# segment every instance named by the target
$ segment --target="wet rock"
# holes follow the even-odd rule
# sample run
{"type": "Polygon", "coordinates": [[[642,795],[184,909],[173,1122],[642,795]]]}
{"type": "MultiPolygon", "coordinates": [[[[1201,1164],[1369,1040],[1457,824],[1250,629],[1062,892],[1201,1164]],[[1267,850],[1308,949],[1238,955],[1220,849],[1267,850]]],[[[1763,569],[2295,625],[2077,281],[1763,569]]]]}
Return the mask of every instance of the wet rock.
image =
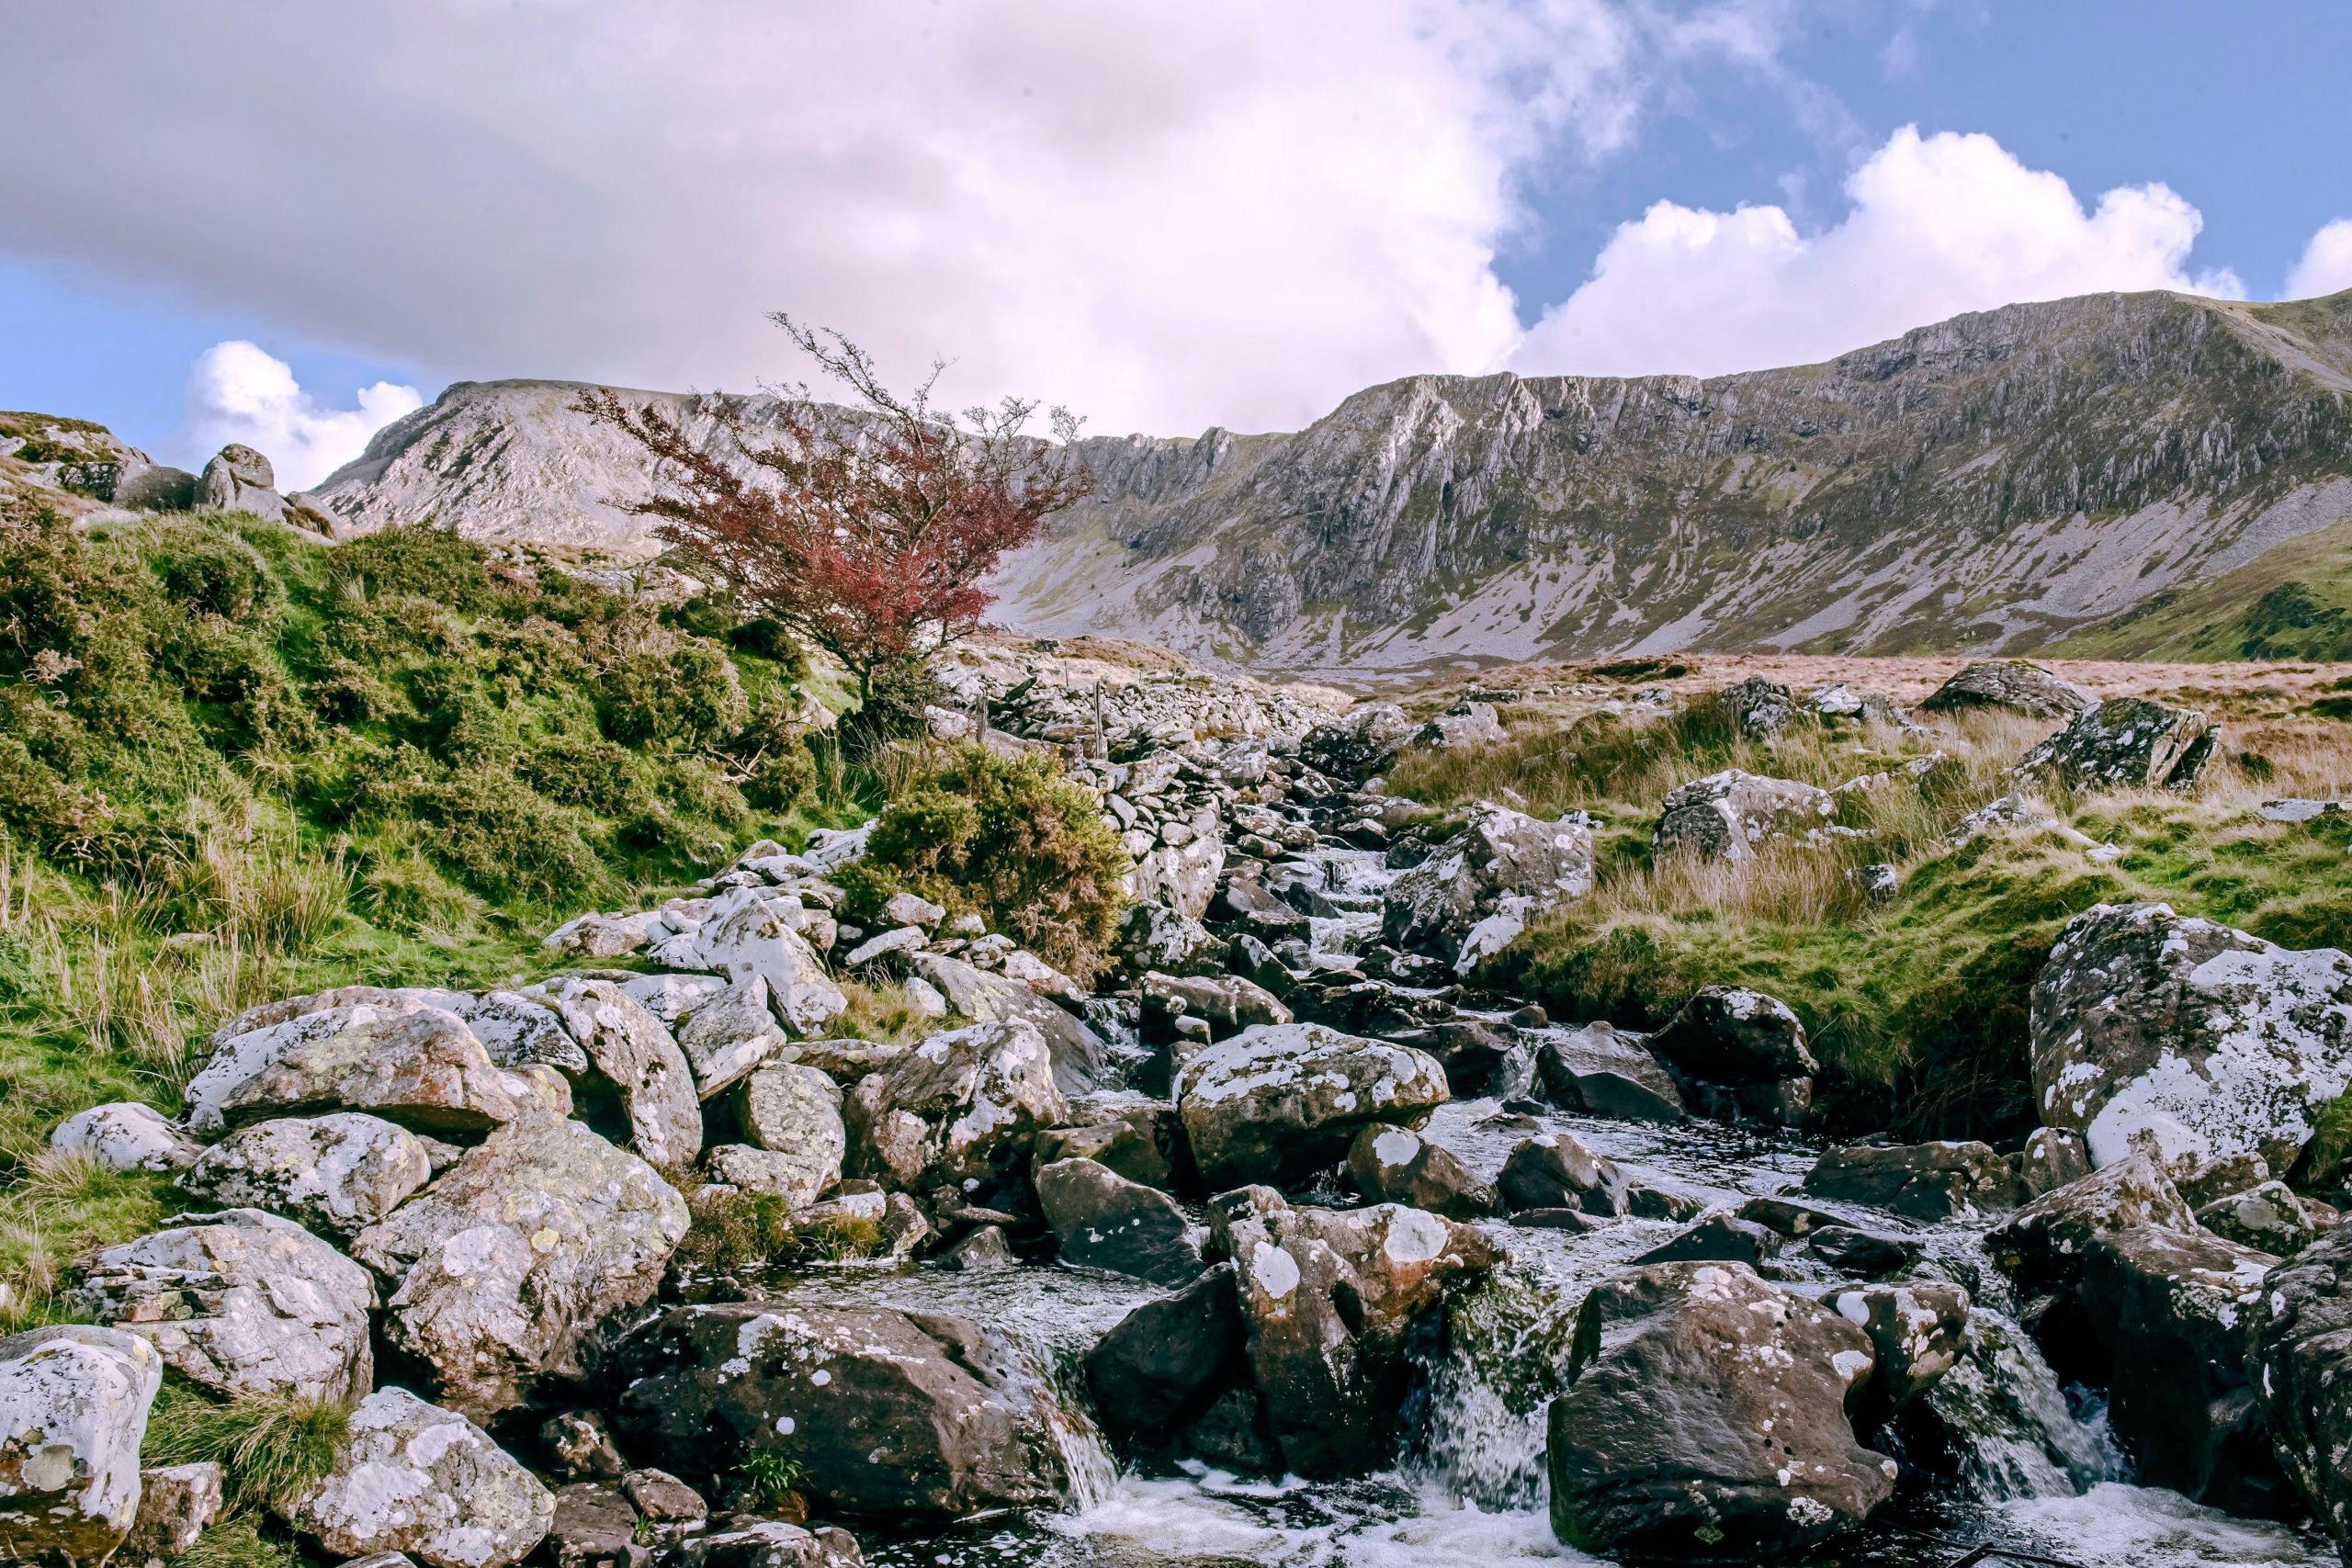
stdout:
{"type": "Polygon", "coordinates": [[[2134,1155],[2033,1201],[1985,1236],[1988,1254],[2027,1293],[2068,1288],[2079,1279],[2082,1256],[2098,1235],[2150,1224],[2183,1233],[2195,1229],[2194,1216],[2163,1170],[2147,1156],[2134,1155]]]}
{"type": "Polygon", "coordinates": [[[1025,1022],[1044,1038],[1049,1052],[1055,1083],[1064,1094],[1087,1092],[1112,1078],[1113,1052],[1101,1036],[1067,1010],[1024,985],[949,956],[925,952],[912,955],[918,974],[940,990],[956,1014],[977,1021],[1025,1022]]]}
{"type": "MultiPolygon", "coordinates": [[[[1222,972],[1227,960],[1227,943],[1211,933],[1199,920],[1163,905],[1147,902],[1131,904],[1125,911],[1112,953],[1123,972],[1128,975],[1157,973],[1180,976],[1210,975],[1222,972]]],[[[1302,915],[1296,918],[1302,930],[1306,922],[1302,915]]]]}
{"type": "Polygon", "coordinates": [[[739,1121],[751,1144],[772,1157],[763,1161],[763,1190],[780,1193],[797,1206],[818,1200],[842,1178],[847,1150],[847,1133],[842,1109],[843,1095],[830,1077],[811,1066],[786,1064],[759,1068],[744,1081],[739,1121]]]}
{"type": "Polygon", "coordinates": [[[961,1272],[981,1272],[1018,1267],[1019,1259],[1011,1247],[1004,1230],[999,1225],[988,1224],[977,1227],[940,1255],[937,1260],[941,1267],[961,1272]]]}
{"type": "Polygon", "coordinates": [[[637,1540],[639,1518],[635,1509],[616,1487],[607,1483],[587,1482],[566,1484],[554,1492],[554,1507],[542,1557],[551,1557],[554,1568],[650,1568],[651,1549],[637,1540]]]}
{"type": "Polygon", "coordinates": [[[1408,1372],[1407,1345],[1414,1328],[1441,1307],[1447,1290],[1491,1270],[1499,1257],[1476,1230],[1416,1209],[1383,1204],[1349,1212],[1284,1207],[1231,1224],[1230,1240],[1254,1381],[1283,1462],[1303,1477],[1324,1478],[1370,1470],[1390,1459],[1408,1372]]]}
{"type": "Polygon", "coordinates": [[[2096,700],[2088,692],[2026,660],[1980,660],[1964,667],[1919,705],[1923,712],[1959,712],[1975,708],[1996,707],[2041,717],[2069,717],[2094,705],[2096,700]]]}
{"type": "Polygon", "coordinates": [[[1836,804],[1828,792],[1809,784],[1756,775],[1734,768],[1683,784],[1667,795],[1653,836],[1653,852],[1663,855],[1679,852],[1734,862],[1749,860],[1759,846],[1780,840],[1807,838],[1832,820],[1836,804]]]}
{"type": "Polygon", "coordinates": [[[554,1514],[554,1498],[546,1487],[465,1416],[394,1387],[371,1394],[351,1414],[349,1437],[324,1483],[291,1510],[291,1522],[329,1551],[348,1558],[387,1551],[405,1552],[424,1568],[505,1568],[527,1556],[546,1538],[554,1514]]]}
{"type": "Polygon", "coordinates": [[[1256,1026],[1195,1055],[1177,1074],[1174,1095],[1193,1155],[1205,1179],[1215,1186],[1261,1180],[1278,1183],[1339,1161],[1360,1128],[1373,1122],[1416,1126],[1450,1096],[1442,1066],[1423,1053],[1311,1023],[1256,1026]]]}
{"type": "Polygon", "coordinates": [[[686,1203],[650,1165],[574,1122],[542,1117],[504,1126],[418,1197],[354,1239],[352,1255],[398,1287],[387,1303],[385,1332],[389,1341],[432,1371],[437,1398],[458,1411],[485,1418],[525,1402],[540,1379],[578,1376],[592,1337],[606,1318],[648,1300],[689,1225],[686,1203]]]}
{"type": "Polygon", "coordinates": [[[800,1034],[817,1034],[847,1007],[846,998],[835,986],[807,940],[753,887],[725,892],[715,900],[706,922],[691,936],[691,951],[679,953],[673,967],[710,970],[741,981],[755,976],[764,982],[771,1006],[800,1034]]]}
{"type": "Polygon", "coordinates": [[[0,1339],[0,1560],[54,1568],[98,1568],[135,1523],[141,1494],[140,1451],[152,1404],[160,1386],[163,1362],[147,1340],[112,1329],[77,1325],[41,1328],[0,1339]]]}
{"type": "Polygon", "coordinates": [[[650,1441],[682,1445],[724,1472],[752,1453],[774,1453],[801,1467],[804,1495],[820,1509],[887,1517],[953,1517],[992,1506],[1051,1506],[1066,1499],[1070,1476],[1052,1433],[1069,1418],[1004,1344],[965,1318],[876,1307],[821,1306],[784,1302],[678,1308],[625,1346],[624,1364],[630,1380],[619,1405],[623,1425],[650,1441]]]}
{"type": "Polygon", "coordinates": [[[1024,1163],[1038,1131],[1068,1121],[1068,1104],[1056,1086],[1048,1046],[1035,1029],[1018,1020],[979,1023],[927,1036],[915,1049],[859,1082],[844,1100],[844,1119],[851,1148],[850,1169],[913,1191],[947,1184],[967,1191],[997,1183],[1024,1163]]]}
{"type": "Polygon", "coordinates": [[[1562,1109],[1616,1119],[1671,1122],[1685,1119],[1684,1100],[1672,1077],[1637,1036],[1621,1032],[1603,1021],[1576,1029],[1546,1029],[1537,1035],[1535,1061],[1545,1094],[1562,1109]]]}
{"type": "Polygon", "coordinates": [[[1388,770],[1400,749],[1413,738],[1419,728],[1396,705],[1386,704],[1363,704],[1340,717],[1312,728],[1300,743],[1300,760],[1313,769],[1342,780],[1359,781],[1388,770]]]}
{"type": "Polygon", "coordinates": [[[2247,1313],[2254,1386],[2277,1456],[2341,1550],[2352,1546],[2352,1472],[2341,1457],[2352,1450],[2352,1227],[2338,1228],[2272,1270],[2247,1313]]]}
{"type": "Polygon", "coordinates": [[[175,1129],[156,1110],[142,1103],[125,1101],[95,1106],[66,1118],[52,1131],[50,1146],[58,1153],[84,1157],[107,1169],[164,1171],[182,1169],[196,1158],[199,1146],[175,1129]]]}
{"type": "Polygon", "coordinates": [[[1508,944],[1536,916],[1590,892],[1593,876],[1593,840],[1591,818],[1575,812],[1549,823],[1489,802],[1474,806],[1467,824],[1396,877],[1384,896],[1383,933],[1396,946],[1443,960],[1464,971],[1508,944]]]}
{"type": "Polygon", "coordinates": [[[2076,716],[2066,728],[2027,752],[2011,772],[2023,780],[2045,780],[2077,792],[2152,785],[2183,790],[2191,787],[2211,755],[2219,735],[2209,715],[2139,697],[2108,699],[2076,716]]]}
{"type": "Polygon", "coordinates": [[[690,1066],[675,1040],[659,1020],[609,981],[560,979],[548,984],[548,998],[566,1028],[616,1093],[632,1147],[649,1162],[664,1170],[683,1170],[700,1154],[703,1132],[700,1100],[690,1066]]]}
{"type": "Polygon", "coordinates": [[[617,1480],[627,1472],[627,1463],[613,1442],[601,1414],[593,1410],[560,1414],[547,1420],[539,1428],[540,1446],[550,1461],[549,1471],[561,1480],[617,1480]]]}
{"type": "Polygon", "coordinates": [[[112,1568],[165,1568],[192,1548],[200,1535],[223,1512],[223,1472],[219,1463],[200,1462],[145,1469],[141,1473],[137,1513],[132,1528],[111,1561],[112,1568]]]}
{"type": "Polygon", "coordinates": [[[1311,917],[1255,879],[1236,876],[1224,884],[1211,914],[1231,924],[1239,926],[1263,942],[1275,942],[1289,937],[1306,938],[1311,931],[1311,917]]]}
{"type": "Polygon", "coordinates": [[[382,1218],[432,1178],[431,1161],[423,1143],[410,1132],[380,1118],[357,1112],[340,1112],[312,1119],[285,1118],[243,1127],[203,1152],[179,1180],[186,1191],[222,1207],[251,1207],[277,1213],[321,1234],[345,1239],[382,1218]]]}
{"type": "Polygon", "coordinates": [[[1804,1548],[1867,1517],[1893,1494],[1895,1462],[1858,1444],[1846,1411],[1849,1394],[1873,1369],[1871,1343],[1861,1329],[1829,1309],[1767,1283],[1740,1264],[1690,1262],[1656,1265],[1595,1287],[1579,1311],[1566,1393],[1550,1406],[1548,1456],[1553,1529],[1568,1546],[1628,1561],[1744,1564],[1804,1548]]]}
{"type": "Polygon", "coordinates": [[[1679,1190],[1634,1182],[1627,1190],[1627,1213],[1637,1218],[1685,1221],[1699,1216],[1708,1206],[1699,1197],[1679,1190]]]}
{"type": "Polygon", "coordinates": [[[1369,1201],[1400,1204],[1463,1221],[1492,1216],[1501,1210],[1495,1185],[1477,1175],[1449,1150],[1426,1141],[1409,1128],[1369,1124],[1359,1131],[1348,1153],[1348,1168],[1358,1191],[1369,1201]]]}
{"type": "Polygon", "coordinates": [[[1842,1317],[1860,1328],[1870,1342],[1874,1360],[1873,1375],[1862,1390],[1873,1424],[1928,1391],[1957,1364],[1963,1348],[1973,1303],[1966,1289],[1943,1281],[1910,1281],[1897,1284],[1858,1284],[1835,1287],[1820,1299],[1842,1317]]]}
{"type": "Polygon", "coordinates": [[[1639,1264],[1707,1260],[1735,1262],[1758,1268],[1778,1256],[1783,1247],[1782,1238],[1770,1228],[1726,1212],[1709,1215],[1634,1260],[1639,1264]]]}
{"type": "Polygon", "coordinates": [[[1599,1216],[1616,1216],[1627,1212],[1629,1183],[1621,1168],[1566,1133],[1544,1133],[1530,1138],[1514,1148],[1504,1164],[1498,1185],[1504,1203],[1511,1210],[1573,1209],[1599,1216]]]}
{"type": "Polygon", "coordinates": [[[1924,1250],[1920,1243],[1903,1236],[1835,1225],[1818,1230],[1807,1237],[1807,1249],[1824,1263],[1841,1273],[1867,1277],[1880,1276],[1908,1269],[1917,1264],[1924,1250]]]}
{"type": "Polygon", "coordinates": [[[1983,1143],[1946,1141],[1907,1145],[1854,1145],[1833,1150],[1822,1156],[1804,1180],[1804,1191],[1814,1196],[1880,1208],[1924,1222],[2003,1212],[2016,1208],[2023,1194],[2011,1164],[1983,1143]]]}
{"type": "Polygon", "coordinates": [[[1129,1103],[1072,1108],[1073,1119],[1102,1115],[1106,1119],[1039,1134],[1035,1156],[1041,1164],[1076,1156],[1094,1160],[1130,1180],[1163,1190],[1170,1189],[1182,1151],[1182,1126],[1171,1103],[1139,1100],[1129,1103]]]}
{"type": "Polygon", "coordinates": [[[780,1520],[756,1520],[737,1528],[692,1538],[678,1548],[678,1568],[863,1568],[864,1560],[854,1536],[836,1527],[825,1526],[811,1529],[780,1520]]]}
{"type": "Polygon", "coordinates": [[[1169,1018],[1186,1016],[1201,1018],[1210,1023],[1213,1038],[1227,1037],[1255,1024],[1289,1024],[1293,1020],[1292,1010],[1266,990],[1241,976],[1181,977],[1155,973],[1144,976],[1141,987],[1148,1024],[1155,1014],[1169,1018]]]}
{"type": "Polygon", "coordinates": [[[1223,1261],[1176,1293],[1138,1305],[1098,1342],[1084,1359],[1085,1373],[1105,1428],[1122,1443],[1157,1450],[1204,1413],[1221,1393],[1248,1379],[1247,1336],[1237,1292],[1235,1265],[1223,1261]]]}
{"type": "Polygon", "coordinates": [[[2143,1138],[2174,1171],[2248,1154],[2263,1156],[2272,1170],[2290,1170],[2312,1135],[2319,1112],[2352,1085],[2352,1032],[2344,1022],[2352,1003],[2352,959],[2334,949],[2291,951],[2211,921],[2177,916],[2166,905],[2094,906],[2067,923],[2032,991],[2033,1083],[2044,1123],[2083,1131],[2093,1163],[2105,1167],[2127,1156],[2143,1138]]]}
{"type": "Polygon", "coordinates": [[[2088,1176],[2093,1168],[2082,1134],[2068,1128],[2037,1127],[2014,1159],[2022,1192],[2028,1201],[2088,1176]]]}
{"type": "Polygon", "coordinates": [[[1177,1204],[1163,1192],[1127,1179],[1091,1159],[1071,1158],[1043,1165],[1035,1173],[1037,1201],[1067,1262],[1130,1275],[1170,1286],[1182,1285],[1204,1269],[1198,1235],[1177,1204]]]}
{"type": "Polygon", "coordinates": [[[72,1296],[76,1308],[152,1343],[173,1371],[225,1398],[255,1397],[343,1401],[361,1396],[373,1385],[368,1310],[376,1304],[376,1288],[365,1270],[298,1224],[254,1209],[235,1210],[187,1217],[161,1231],[98,1252],[84,1267],[72,1296]]]}
{"type": "Polygon", "coordinates": [[[770,1007],[765,980],[752,974],[704,998],[675,1020],[674,1040],[689,1068],[699,1098],[707,1100],[740,1080],[776,1055],[786,1043],[786,1035],[770,1007]]]}
{"type": "Polygon", "coordinates": [[[2290,1257],[2311,1244],[2321,1232],[2309,1209],[2285,1183],[2272,1179],[2243,1192],[2213,1200],[2195,1211],[2198,1224],[2232,1243],[2279,1258],[2290,1257]]]}
{"type": "Polygon", "coordinates": [[[1809,1048],[1804,1026],[1791,1009],[1776,998],[1746,987],[1711,986],[1701,988],[1646,1043],[1649,1051],[1685,1078],[1702,1083],[1737,1086],[1766,1084],[1815,1075],[1820,1067],[1809,1048]]]}

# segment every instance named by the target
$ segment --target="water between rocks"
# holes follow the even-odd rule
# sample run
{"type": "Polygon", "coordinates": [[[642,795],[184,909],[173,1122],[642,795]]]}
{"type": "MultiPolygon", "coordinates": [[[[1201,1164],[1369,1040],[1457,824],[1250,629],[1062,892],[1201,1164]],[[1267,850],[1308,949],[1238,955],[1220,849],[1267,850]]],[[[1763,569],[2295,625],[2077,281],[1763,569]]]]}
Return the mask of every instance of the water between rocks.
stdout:
{"type": "MultiPolygon", "coordinates": [[[[1680,1228],[1675,1222],[1629,1219],[1589,1234],[1484,1224],[1511,1260],[1453,1307],[1446,1343],[1429,1351],[1398,1468],[1351,1483],[1247,1482],[1209,1470],[1167,1478],[1124,1473],[1088,1419],[1078,1360],[1101,1336],[1158,1289],[1138,1280],[1080,1269],[1025,1268],[991,1272],[823,1270],[791,1280],[792,1296],[962,1314],[1011,1337],[1035,1375],[1057,1384],[1073,1416],[1060,1437],[1080,1495],[1068,1513],[987,1517],[922,1535],[862,1528],[867,1561],[880,1568],[1484,1568],[1508,1562],[1601,1562],[1555,1541],[1545,1513],[1544,1420],[1583,1293],[1680,1228]]],[[[2088,1568],[2128,1562],[2133,1568],[2334,1568],[2339,1560],[2324,1536],[2203,1509],[2173,1493],[2133,1485],[2093,1403],[2062,1389],[2028,1337],[2009,1321],[2006,1282],[1983,1259],[1981,1226],[1957,1222],[1912,1233],[1926,1247],[1919,1273],[1964,1284],[1978,1303],[1971,1354],[1926,1397],[1949,1451],[1906,1457],[1942,1478],[1908,1487],[1860,1533],[1792,1562],[1803,1568],[1939,1568],[1989,1540],[2088,1568]]],[[[1819,1150],[1803,1138],[1702,1122],[1666,1126],[1558,1114],[1520,1115],[1487,1099],[1442,1106],[1423,1134],[1492,1178],[1513,1145],[1538,1130],[1568,1131],[1645,1181],[1724,1204],[1795,1188],[1819,1150]]],[[[1331,913],[1315,918],[1315,948],[1338,955],[1378,931],[1379,892],[1391,875],[1374,852],[1319,850],[1331,913]]],[[[1818,1265],[1792,1261],[1784,1282],[1800,1291],[1834,1282],[1818,1265]]],[[[1905,1228],[1883,1213],[1851,1211],[1873,1230],[1905,1228]]]]}

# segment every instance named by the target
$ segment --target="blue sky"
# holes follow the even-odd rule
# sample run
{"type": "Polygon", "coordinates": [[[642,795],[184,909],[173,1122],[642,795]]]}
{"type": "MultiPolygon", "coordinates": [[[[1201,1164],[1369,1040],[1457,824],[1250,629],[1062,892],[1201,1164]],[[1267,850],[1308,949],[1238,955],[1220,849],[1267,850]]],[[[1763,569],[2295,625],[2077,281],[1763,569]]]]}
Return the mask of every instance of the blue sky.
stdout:
{"type": "Polygon", "coordinates": [[[1415,371],[1710,372],[1830,354],[1959,310],[2097,288],[2182,287],[2276,298],[2324,225],[2352,217],[2352,6],[1973,3],[1627,5],[1605,0],[1396,0],[1179,7],[989,0],[953,9],[698,1],[650,10],[609,0],[512,6],[446,0],[328,13],[291,0],[144,8],[18,5],[0,69],[0,130],[20,153],[0,229],[0,403],[87,416],[184,463],[228,435],[253,439],[306,483],[407,403],[386,388],[356,412],[358,389],[391,382],[429,398],[450,378],[545,375],[709,388],[792,373],[758,312],[776,307],[841,325],[909,369],[951,355],[950,394],[1044,393],[1093,412],[1095,430],[1294,425],[1366,383],[1415,371]],[[282,384],[262,356],[204,356],[239,340],[291,367],[282,384]]]}

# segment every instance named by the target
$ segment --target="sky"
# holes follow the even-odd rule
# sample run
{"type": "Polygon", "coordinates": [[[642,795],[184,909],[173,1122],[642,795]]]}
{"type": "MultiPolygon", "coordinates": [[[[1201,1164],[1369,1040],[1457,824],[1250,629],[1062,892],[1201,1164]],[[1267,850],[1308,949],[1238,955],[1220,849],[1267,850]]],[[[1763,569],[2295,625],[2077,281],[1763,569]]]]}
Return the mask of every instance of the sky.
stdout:
{"type": "Polygon", "coordinates": [[[0,404],[96,419],[161,458],[192,467],[232,438],[262,447],[288,489],[311,484],[452,380],[545,376],[673,389],[741,389],[801,375],[768,310],[844,330],[903,382],[946,359],[939,391],[954,405],[1017,393],[1072,406],[1093,434],[1298,428],[1363,387],[1414,373],[1709,374],[1820,359],[1964,310],[2105,289],[2177,288],[2259,301],[2352,287],[2352,6],[2272,0],[2256,9],[2151,0],[0,0],[0,404]]]}

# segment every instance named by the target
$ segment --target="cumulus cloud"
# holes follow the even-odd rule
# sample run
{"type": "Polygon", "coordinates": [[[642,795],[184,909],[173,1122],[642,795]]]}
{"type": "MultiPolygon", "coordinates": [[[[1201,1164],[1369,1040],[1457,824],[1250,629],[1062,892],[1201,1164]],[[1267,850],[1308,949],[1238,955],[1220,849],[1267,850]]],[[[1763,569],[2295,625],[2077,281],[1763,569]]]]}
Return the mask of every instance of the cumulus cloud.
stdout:
{"type": "Polygon", "coordinates": [[[187,391],[188,446],[199,458],[232,442],[254,447],[270,459],[280,491],[289,492],[313,485],[339,466],[359,456],[370,435],[386,424],[423,405],[415,388],[379,382],[356,391],[355,409],[324,408],[299,385],[290,367],[248,341],[219,343],[200,355],[192,367],[187,391]]]}
{"type": "Polygon", "coordinates": [[[2242,299],[2245,290],[2233,273],[2187,270],[2202,219],[2195,208],[2162,184],[2117,187],[2086,209],[2060,175],[2030,169],[1988,135],[1923,134],[1906,126],[1868,157],[1846,183],[1850,209],[1832,228],[1806,234],[1780,206],[1751,206],[1723,213],[1661,201],[1613,231],[1586,283],[1535,324],[1511,357],[1524,372],[1621,375],[1669,371],[1702,375],[1816,361],[1964,311],[2103,290],[2177,289],[2242,299]]]}
{"type": "Polygon", "coordinates": [[[2332,220],[2316,231],[2287,281],[2286,299],[2307,299],[2352,288],[2352,217],[2332,220]]]}

